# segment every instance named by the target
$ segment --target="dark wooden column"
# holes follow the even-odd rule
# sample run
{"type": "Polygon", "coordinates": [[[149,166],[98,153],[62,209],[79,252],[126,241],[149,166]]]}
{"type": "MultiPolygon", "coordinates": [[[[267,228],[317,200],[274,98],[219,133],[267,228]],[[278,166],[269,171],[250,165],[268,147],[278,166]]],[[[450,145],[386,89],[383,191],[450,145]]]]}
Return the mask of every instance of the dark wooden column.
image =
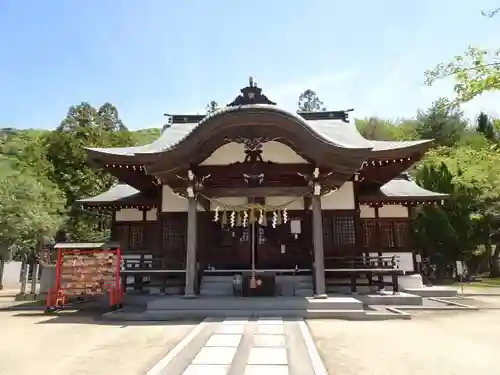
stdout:
{"type": "Polygon", "coordinates": [[[116,214],[117,210],[115,209],[114,208],[111,212],[111,221],[110,226],[111,224],[110,233],[110,240],[113,241],[117,241],[116,219],[116,214]]]}
{"type": "Polygon", "coordinates": [[[316,291],[315,298],[327,298],[325,282],[324,260],[323,239],[323,226],[322,222],[321,199],[320,195],[313,195],[311,200],[312,210],[312,222],[314,257],[314,272],[316,291]]]}
{"type": "Polygon", "coordinates": [[[186,274],[185,293],[185,297],[191,298],[195,298],[195,289],[197,270],[196,271],[197,259],[196,253],[197,241],[197,203],[196,198],[190,197],[188,200],[188,215],[187,230],[186,253],[186,274]]]}

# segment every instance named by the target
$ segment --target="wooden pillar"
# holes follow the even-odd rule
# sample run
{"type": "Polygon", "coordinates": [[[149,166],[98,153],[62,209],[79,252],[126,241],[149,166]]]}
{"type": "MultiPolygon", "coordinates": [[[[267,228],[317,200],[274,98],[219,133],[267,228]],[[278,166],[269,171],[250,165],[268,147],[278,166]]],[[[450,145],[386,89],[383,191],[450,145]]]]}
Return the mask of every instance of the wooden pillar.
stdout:
{"type": "Polygon", "coordinates": [[[195,298],[195,288],[197,272],[197,258],[196,254],[197,240],[197,205],[196,198],[188,198],[188,215],[187,230],[186,253],[186,272],[185,293],[185,297],[190,298],[195,298]]]}
{"type": "Polygon", "coordinates": [[[117,241],[116,224],[116,214],[117,210],[115,209],[114,208],[111,212],[111,221],[110,236],[110,240],[113,241],[117,241]]]}
{"type": "MultiPolygon", "coordinates": [[[[381,240],[382,234],[380,224],[379,208],[381,207],[381,204],[377,203],[374,207],[375,218],[376,232],[376,247],[379,258],[378,259],[378,267],[381,267],[383,262],[382,257],[383,253],[382,252],[382,238],[381,240]]],[[[383,288],[384,279],[385,278],[381,275],[378,276],[378,281],[381,288],[383,288]]]]}
{"type": "Polygon", "coordinates": [[[314,259],[315,263],[314,274],[316,290],[316,294],[315,298],[327,298],[326,291],[325,281],[324,260],[323,237],[322,210],[321,212],[321,196],[313,195],[311,200],[312,210],[312,215],[314,259]]]}
{"type": "Polygon", "coordinates": [[[149,209],[146,208],[142,209],[142,224],[141,222],[142,228],[142,248],[145,249],[145,245],[147,244],[146,236],[147,228],[147,214],[148,210],[149,209]]]}

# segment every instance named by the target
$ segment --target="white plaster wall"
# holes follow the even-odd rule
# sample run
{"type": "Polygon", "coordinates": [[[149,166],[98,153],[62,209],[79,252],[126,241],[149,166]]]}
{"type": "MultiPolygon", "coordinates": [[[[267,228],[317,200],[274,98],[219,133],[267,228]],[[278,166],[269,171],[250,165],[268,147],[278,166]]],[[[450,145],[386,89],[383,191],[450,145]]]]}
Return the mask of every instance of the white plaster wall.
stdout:
{"type": "Polygon", "coordinates": [[[373,207],[369,207],[368,205],[360,205],[360,218],[375,218],[375,210],[373,207]]]}
{"type": "Polygon", "coordinates": [[[3,283],[4,289],[13,289],[20,288],[20,282],[21,262],[15,261],[7,262],[4,264],[3,283]]]}
{"type": "Polygon", "coordinates": [[[304,201],[303,197],[283,196],[275,196],[271,197],[266,197],[265,200],[266,205],[273,207],[280,206],[292,202],[286,206],[287,210],[304,210],[304,201]]]}
{"type": "Polygon", "coordinates": [[[155,208],[148,210],[146,214],[146,220],[149,221],[156,221],[157,219],[157,209],[155,208]]]}
{"type": "Polygon", "coordinates": [[[248,204],[248,198],[246,197],[221,197],[216,199],[218,200],[216,201],[211,201],[210,208],[213,212],[215,210],[218,205],[219,209],[223,209],[224,205],[226,205],[229,207],[244,205],[248,204]]]}
{"type": "Polygon", "coordinates": [[[353,183],[349,181],[343,184],[338,190],[328,195],[321,197],[321,205],[322,209],[327,210],[343,210],[341,209],[349,210],[355,208],[355,200],[354,196],[353,183]]]}
{"type": "MultiPolygon", "coordinates": [[[[399,261],[399,269],[404,270],[408,272],[413,272],[414,270],[413,253],[411,252],[382,252],[382,256],[387,256],[389,257],[396,256],[397,261],[399,261]]],[[[371,253],[368,255],[373,256],[378,256],[378,253],[371,253]]]]}
{"type": "MultiPolygon", "coordinates": [[[[304,164],[308,162],[294,151],[293,149],[282,143],[275,141],[272,141],[262,144],[262,157],[264,161],[270,161],[275,163],[304,164]]],[[[244,149],[244,145],[238,143],[232,142],[222,146],[214,151],[208,158],[203,161],[200,165],[224,165],[236,162],[243,162],[245,157],[244,149]]]]}
{"type": "Polygon", "coordinates": [[[385,205],[379,208],[379,217],[384,218],[407,218],[408,216],[408,208],[401,205],[385,205]]]}
{"type": "MultiPolygon", "coordinates": [[[[162,212],[187,212],[188,208],[188,200],[180,196],[174,194],[173,190],[167,185],[162,185],[162,212]]],[[[198,211],[204,211],[203,207],[198,203],[198,211]]]]}
{"type": "Polygon", "coordinates": [[[124,209],[117,211],[115,214],[115,220],[118,221],[142,221],[143,218],[143,214],[141,210],[137,209],[124,209]]]}
{"type": "MultiPolygon", "coordinates": [[[[143,212],[138,209],[123,209],[115,212],[115,221],[143,221],[143,212]]],[[[156,221],[157,217],[157,209],[153,208],[146,212],[146,221],[156,221]]]]}

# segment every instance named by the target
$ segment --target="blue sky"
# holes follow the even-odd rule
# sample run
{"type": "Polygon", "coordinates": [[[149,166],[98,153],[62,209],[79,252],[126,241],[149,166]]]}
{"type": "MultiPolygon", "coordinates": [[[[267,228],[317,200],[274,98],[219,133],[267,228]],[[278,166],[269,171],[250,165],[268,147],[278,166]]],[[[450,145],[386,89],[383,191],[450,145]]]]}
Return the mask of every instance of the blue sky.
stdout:
{"type": "MultiPolygon", "coordinates": [[[[316,1],[282,0],[223,1],[167,0],[45,0],[0,0],[0,127],[53,128],[61,121],[70,105],[85,101],[97,106],[107,100],[117,106],[126,125],[134,129],[161,125],[164,121],[163,113],[202,113],[210,100],[226,103],[231,101],[252,75],[270,98],[285,108],[294,109],[300,92],[307,88],[315,90],[330,109],[355,108],[355,117],[378,116],[392,118],[413,116],[418,108],[425,108],[437,97],[451,94],[450,85],[444,82],[430,89],[423,85],[423,71],[462,52],[470,45],[500,49],[500,15],[491,20],[481,16],[481,10],[500,6],[499,0],[421,0],[417,1],[387,0],[316,1]]],[[[466,114],[472,117],[481,109],[496,115],[500,96],[490,93],[465,106],[466,114]]]]}

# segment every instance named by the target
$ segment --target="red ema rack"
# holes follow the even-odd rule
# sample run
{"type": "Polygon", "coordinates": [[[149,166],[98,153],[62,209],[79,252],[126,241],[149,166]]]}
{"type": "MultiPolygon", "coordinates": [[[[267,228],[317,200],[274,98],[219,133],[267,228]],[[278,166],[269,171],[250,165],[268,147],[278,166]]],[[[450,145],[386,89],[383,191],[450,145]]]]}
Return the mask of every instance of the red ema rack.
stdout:
{"type": "Polygon", "coordinates": [[[46,312],[51,312],[62,309],[68,304],[70,297],[76,297],[81,298],[107,295],[109,306],[113,310],[121,307],[123,298],[123,294],[121,286],[120,270],[121,260],[121,251],[119,248],[115,249],[105,250],[99,248],[93,249],[67,249],[59,248],[57,251],[57,256],[55,282],[53,287],[49,289],[46,302],[46,312]]]}

